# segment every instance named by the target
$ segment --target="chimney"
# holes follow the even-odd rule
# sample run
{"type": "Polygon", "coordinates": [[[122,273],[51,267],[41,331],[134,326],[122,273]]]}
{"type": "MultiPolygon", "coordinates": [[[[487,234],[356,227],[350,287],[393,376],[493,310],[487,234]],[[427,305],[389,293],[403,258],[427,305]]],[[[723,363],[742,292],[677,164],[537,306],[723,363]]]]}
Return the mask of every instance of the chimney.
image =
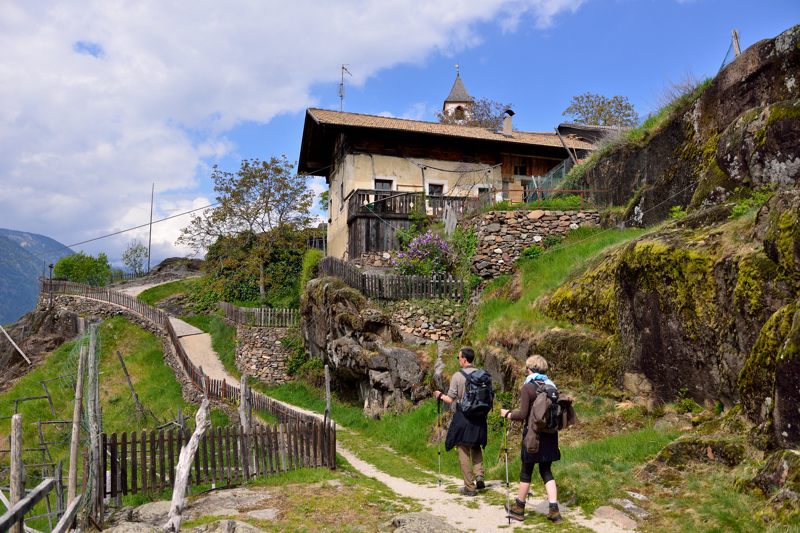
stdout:
{"type": "Polygon", "coordinates": [[[504,111],[505,116],[503,120],[503,129],[502,133],[504,136],[511,137],[513,136],[512,119],[513,115],[515,114],[514,111],[509,108],[504,111]]]}

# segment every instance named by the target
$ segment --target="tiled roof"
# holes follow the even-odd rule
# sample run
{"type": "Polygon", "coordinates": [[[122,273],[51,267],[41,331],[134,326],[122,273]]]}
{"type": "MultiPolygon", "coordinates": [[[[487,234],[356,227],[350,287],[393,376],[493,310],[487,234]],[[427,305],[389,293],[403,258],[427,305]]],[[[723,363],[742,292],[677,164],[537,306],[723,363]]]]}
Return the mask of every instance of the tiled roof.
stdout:
{"type": "MultiPolygon", "coordinates": [[[[322,124],[339,126],[401,131],[456,137],[532,145],[547,146],[564,148],[556,133],[546,133],[514,131],[511,137],[483,128],[394,118],[328,110],[309,108],[307,112],[317,123],[322,124]]],[[[594,145],[580,140],[563,138],[569,148],[592,150],[594,145]]]]}
{"type": "Polygon", "coordinates": [[[469,94],[466,89],[460,77],[460,74],[457,74],[456,78],[449,94],[445,101],[446,102],[472,102],[473,98],[469,94]]]}

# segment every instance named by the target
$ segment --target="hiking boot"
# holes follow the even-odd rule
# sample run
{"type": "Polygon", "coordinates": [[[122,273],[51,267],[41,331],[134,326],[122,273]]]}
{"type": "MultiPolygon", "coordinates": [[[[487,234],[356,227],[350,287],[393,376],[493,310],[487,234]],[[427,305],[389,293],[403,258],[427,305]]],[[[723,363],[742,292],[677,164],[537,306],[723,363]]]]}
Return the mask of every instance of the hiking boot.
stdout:
{"type": "Polygon", "coordinates": [[[477,490],[481,490],[485,489],[485,484],[483,476],[477,476],[475,481],[476,483],[476,488],[477,490]]]}
{"type": "Polygon", "coordinates": [[[477,491],[475,490],[470,490],[465,487],[461,487],[459,490],[459,494],[463,496],[472,497],[477,496],[477,491]]]}
{"type": "Polygon", "coordinates": [[[550,507],[547,517],[547,519],[554,523],[558,523],[563,522],[563,519],[558,508],[550,507]]]}
{"type": "Polygon", "coordinates": [[[520,500],[515,498],[514,502],[509,508],[508,504],[505,504],[505,508],[507,512],[508,517],[521,522],[524,521],[524,516],[525,502],[521,502],[520,500]]]}

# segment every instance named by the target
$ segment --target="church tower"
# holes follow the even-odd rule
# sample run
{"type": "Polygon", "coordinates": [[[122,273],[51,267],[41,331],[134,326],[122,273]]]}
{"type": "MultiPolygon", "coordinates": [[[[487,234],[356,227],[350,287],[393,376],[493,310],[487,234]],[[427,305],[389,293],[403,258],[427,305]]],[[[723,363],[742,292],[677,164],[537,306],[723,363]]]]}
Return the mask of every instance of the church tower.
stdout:
{"type": "Polygon", "coordinates": [[[456,65],[457,75],[450,92],[443,104],[443,114],[452,116],[457,121],[464,120],[469,118],[473,102],[474,101],[467,91],[460,76],[460,70],[458,65],[456,65]]]}

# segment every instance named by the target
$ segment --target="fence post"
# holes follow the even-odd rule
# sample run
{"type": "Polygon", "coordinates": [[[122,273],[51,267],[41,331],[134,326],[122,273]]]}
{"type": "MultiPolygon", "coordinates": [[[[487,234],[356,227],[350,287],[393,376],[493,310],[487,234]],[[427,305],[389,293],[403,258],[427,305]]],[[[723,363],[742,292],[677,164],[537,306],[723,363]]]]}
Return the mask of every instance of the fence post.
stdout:
{"type": "MultiPolygon", "coordinates": [[[[22,414],[16,414],[12,416],[11,440],[10,475],[10,508],[24,498],[24,466],[22,460],[22,414]]],[[[24,519],[20,519],[18,523],[12,526],[11,533],[23,533],[24,527],[24,519]]]]}

